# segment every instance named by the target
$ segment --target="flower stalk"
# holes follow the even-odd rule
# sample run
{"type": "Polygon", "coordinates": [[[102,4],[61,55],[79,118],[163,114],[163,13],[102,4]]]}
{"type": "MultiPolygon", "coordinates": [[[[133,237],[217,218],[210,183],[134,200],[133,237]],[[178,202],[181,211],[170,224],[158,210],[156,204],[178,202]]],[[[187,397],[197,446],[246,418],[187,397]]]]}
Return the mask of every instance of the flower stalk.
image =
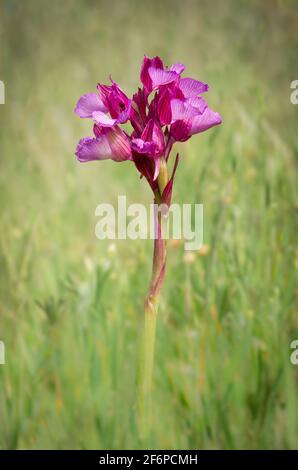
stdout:
{"type": "Polygon", "coordinates": [[[181,76],[186,68],[182,63],[176,63],[167,68],[159,56],[151,58],[144,56],[140,74],[141,85],[130,99],[110,76],[111,85],[97,84],[96,93],[87,93],[81,96],[76,105],[75,112],[80,118],[90,119],[93,124],[93,135],[81,138],[77,146],[75,153],[79,162],[87,162],[110,159],[116,162],[129,161],[134,164],[140,175],[146,179],[154,195],[155,209],[155,232],[152,275],[144,307],[144,325],[142,335],[138,379],[137,417],[141,439],[146,438],[150,433],[152,378],[153,371],[156,323],[160,294],[164,279],[166,260],[166,247],[167,209],[170,205],[175,174],[179,159],[179,153],[175,157],[171,178],[168,174],[167,163],[171,158],[171,151],[176,142],[185,142],[194,135],[205,131],[221,123],[221,116],[210,108],[202,95],[208,91],[208,84],[195,79],[181,76]],[[131,126],[130,130],[120,127],[129,122],[131,126]]]}

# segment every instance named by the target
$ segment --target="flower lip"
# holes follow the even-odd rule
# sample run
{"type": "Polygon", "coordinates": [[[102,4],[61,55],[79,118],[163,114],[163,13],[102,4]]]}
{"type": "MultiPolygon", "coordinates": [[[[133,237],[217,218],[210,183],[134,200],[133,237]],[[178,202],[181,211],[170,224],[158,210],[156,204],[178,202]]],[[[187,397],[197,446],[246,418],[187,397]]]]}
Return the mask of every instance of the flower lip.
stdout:
{"type": "Polygon", "coordinates": [[[94,129],[94,133],[95,137],[84,137],[79,142],[75,153],[79,162],[86,162],[96,160],[101,160],[110,159],[119,162],[131,159],[131,149],[129,140],[125,133],[117,126],[108,128],[96,126],[95,124],[94,129]]]}
{"type": "Polygon", "coordinates": [[[110,158],[110,152],[111,150],[107,140],[102,137],[92,138],[94,137],[83,137],[79,142],[77,146],[75,154],[76,154],[78,161],[82,162],[86,162],[96,160],[102,160],[110,158]]]}
{"type": "Polygon", "coordinates": [[[147,124],[140,138],[132,138],[132,148],[136,153],[146,154],[151,157],[160,157],[164,153],[165,147],[164,135],[160,126],[155,119],[150,119],[147,124]]]}
{"type": "Polygon", "coordinates": [[[214,111],[211,108],[207,107],[206,108],[202,114],[196,116],[192,122],[191,132],[191,136],[192,135],[203,132],[213,127],[222,123],[222,119],[219,113],[214,111]]]}

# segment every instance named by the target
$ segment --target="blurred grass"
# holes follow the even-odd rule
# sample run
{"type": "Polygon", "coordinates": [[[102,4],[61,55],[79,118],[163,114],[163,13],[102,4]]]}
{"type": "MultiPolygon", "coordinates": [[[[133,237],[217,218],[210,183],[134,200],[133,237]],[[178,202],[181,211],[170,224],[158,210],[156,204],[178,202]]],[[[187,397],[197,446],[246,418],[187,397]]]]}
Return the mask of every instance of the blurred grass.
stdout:
{"type": "Polygon", "coordinates": [[[154,390],[155,415],[149,448],[296,448],[298,439],[297,367],[290,364],[290,342],[298,337],[297,302],[297,154],[297,108],[290,103],[290,82],[298,77],[297,56],[297,30],[298,10],[296,1],[142,1],[75,1],[53,2],[0,0],[1,79],[6,84],[6,104],[0,107],[1,199],[0,257],[1,261],[0,296],[1,300],[0,339],[6,343],[6,365],[0,367],[0,448],[136,448],[140,446],[134,420],[137,343],[142,316],[142,303],[150,276],[152,247],[150,241],[99,242],[94,235],[94,209],[101,202],[116,202],[118,194],[127,194],[128,201],[150,203],[151,194],[130,163],[119,165],[109,162],[79,165],[72,154],[79,137],[90,133],[90,125],[73,116],[74,103],[83,92],[92,91],[97,81],[106,82],[109,73],[130,95],[137,85],[142,54],[162,56],[167,64],[182,60],[187,66],[187,74],[210,83],[209,104],[223,115],[224,125],[194,138],[180,148],[182,156],[175,183],[174,201],[204,203],[205,253],[186,258],[182,246],[170,245],[166,281],[159,317],[154,390]]]}

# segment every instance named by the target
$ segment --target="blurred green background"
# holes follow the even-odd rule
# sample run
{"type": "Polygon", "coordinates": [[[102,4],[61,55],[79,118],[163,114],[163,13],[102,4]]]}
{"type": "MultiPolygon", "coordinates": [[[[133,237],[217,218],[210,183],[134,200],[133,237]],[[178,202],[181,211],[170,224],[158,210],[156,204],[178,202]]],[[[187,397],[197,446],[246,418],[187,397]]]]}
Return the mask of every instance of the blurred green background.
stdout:
{"type": "Polygon", "coordinates": [[[204,246],[201,252],[186,256],[182,245],[169,243],[167,272],[158,322],[154,384],[153,430],[145,446],[152,448],[186,449],[295,448],[298,442],[298,366],[290,364],[290,342],[298,337],[296,274],[298,269],[297,232],[297,106],[290,103],[290,82],[298,78],[298,3],[294,1],[221,0],[147,1],[51,0],[0,0],[0,79],[5,83],[6,103],[0,106],[1,204],[0,258],[1,262],[1,295],[0,338],[6,345],[6,364],[0,366],[0,447],[4,449],[73,448],[142,448],[135,423],[135,373],[138,356],[137,344],[142,320],[142,307],[151,272],[152,241],[98,241],[94,235],[96,206],[101,202],[116,203],[118,194],[126,194],[129,202],[151,203],[151,193],[131,163],[97,162],[85,165],[77,163],[73,152],[80,137],[90,134],[90,124],[72,114],[78,96],[94,90],[97,82],[107,83],[109,73],[129,95],[137,88],[142,55],[160,55],[167,64],[181,61],[187,65],[187,75],[209,82],[208,103],[223,116],[223,125],[197,136],[179,147],[182,157],[176,176],[173,201],[204,203],[204,246]]]}

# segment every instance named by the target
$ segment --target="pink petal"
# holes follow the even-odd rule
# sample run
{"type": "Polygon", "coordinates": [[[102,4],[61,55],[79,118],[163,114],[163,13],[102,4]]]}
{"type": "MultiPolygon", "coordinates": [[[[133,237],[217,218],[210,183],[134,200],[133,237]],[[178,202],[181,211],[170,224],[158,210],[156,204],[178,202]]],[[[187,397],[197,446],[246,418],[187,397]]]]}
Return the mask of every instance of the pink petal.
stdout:
{"type": "Polygon", "coordinates": [[[151,67],[149,67],[148,72],[150,77],[152,81],[152,88],[153,90],[158,88],[163,85],[168,84],[174,81],[178,76],[176,72],[164,70],[159,68],[151,67]]]}
{"type": "Polygon", "coordinates": [[[161,92],[158,102],[158,106],[157,109],[159,118],[162,125],[165,125],[170,124],[172,118],[171,109],[171,95],[168,89],[167,88],[161,92]]]}
{"type": "Polygon", "coordinates": [[[113,127],[113,128],[105,130],[108,141],[111,149],[112,155],[112,159],[119,162],[126,160],[130,160],[132,156],[131,152],[131,148],[130,141],[126,134],[117,126],[113,127]]]}
{"type": "Polygon", "coordinates": [[[151,67],[162,69],[164,68],[162,60],[157,56],[151,59],[146,56],[144,56],[144,57],[141,69],[140,79],[149,94],[152,90],[152,82],[148,72],[149,67],[153,66],[151,67]]]}
{"type": "Polygon", "coordinates": [[[157,157],[161,156],[164,152],[165,146],[164,135],[160,126],[154,119],[150,119],[147,124],[140,138],[134,138],[132,141],[132,148],[138,153],[145,154],[151,157],[157,157]]]}
{"type": "Polygon", "coordinates": [[[119,115],[117,121],[122,124],[126,122],[130,117],[131,113],[131,109],[132,105],[130,99],[129,102],[126,107],[119,115]]]}
{"type": "Polygon", "coordinates": [[[96,93],[89,93],[82,96],[81,96],[77,103],[74,111],[79,117],[84,118],[91,118],[94,111],[101,111],[105,112],[107,111],[102,101],[96,93]]]}
{"type": "Polygon", "coordinates": [[[171,100],[171,104],[172,122],[173,122],[177,120],[183,120],[192,118],[198,114],[198,113],[197,109],[190,105],[188,102],[177,99],[173,99],[171,100]]]}
{"type": "Polygon", "coordinates": [[[221,124],[222,120],[220,115],[216,112],[209,108],[205,108],[207,109],[201,114],[196,116],[192,121],[191,129],[190,134],[191,135],[205,131],[214,126],[221,124]]]}
{"type": "Polygon", "coordinates": [[[180,89],[183,93],[186,99],[187,98],[192,97],[205,92],[208,91],[208,85],[202,82],[189,78],[181,78],[179,82],[179,87],[180,89]]]}
{"type": "Polygon", "coordinates": [[[88,137],[83,137],[79,142],[75,153],[77,158],[80,162],[86,162],[94,160],[102,160],[111,158],[111,149],[109,144],[107,140],[103,137],[96,138],[88,137]]]}
{"type": "Polygon", "coordinates": [[[111,92],[111,86],[99,84],[98,82],[97,87],[97,89],[100,97],[105,106],[107,107],[108,104],[107,99],[108,101],[108,97],[111,92]]]}
{"type": "Polygon", "coordinates": [[[169,68],[170,71],[174,71],[175,72],[179,75],[185,70],[185,65],[181,63],[177,63],[173,65],[169,68]]]}
{"type": "Polygon", "coordinates": [[[155,143],[151,141],[149,142],[143,141],[145,140],[138,138],[134,138],[136,139],[132,139],[132,149],[138,153],[145,154],[150,156],[154,156],[156,152],[157,147],[155,143]]]}
{"type": "Polygon", "coordinates": [[[197,112],[200,113],[200,114],[204,112],[208,105],[206,101],[201,97],[199,96],[195,96],[197,97],[192,97],[186,100],[188,104],[194,108],[196,108],[197,112]]]}
{"type": "Polygon", "coordinates": [[[136,105],[137,106],[137,110],[139,113],[142,120],[145,121],[146,117],[146,107],[148,103],[147,102],[147,98],[143,89],[139,88],[138,87],[138,91],[133,96],[133,101],[136,105]]]}
{"type": "Polygon", "coordinates": [[[149,142],[155,144],[151,148],[151,152],[147,154],[156,157],[162,155],[164,151],[165,147],[164,135],[160,126],[155,119],[150,119],[147,124],[141,136],[141,140],[145,142],[149,142]]]}
{"type": "Polygon", "coordinates": [[[111,86],[104,85],[98,84],[97,87],[100,96],[102,100],[106,107],[106,112],[109,112],[110,116],[109,118],[99,114],[94,116],[97,122],[104,126],[111,126],[120,123],[125,123],[129,119],[131,111],[131,100],[128,98],[115,81],[110,77],[112,84],[111,86]]]}
{"type": "Polygon", "coordinates": [[[170,132],[172,137],[177,141],[181,141],[181,142],[186,140],[190,137],[191,125],[191,120],[179,120],[174,122],[171,126],[170,132]]]}
{"type": "Polygon", "coordinates": [[[130,100],[126,95],[118,84],[110,77],[110,79],[112,83],[111,89],[112,87],[112,89],[126,105],[130,102],[130,100]]]}
{"type": "Polygon", "coordinates": [[[117,119],[113,119],[103,112],[99,111],[96,111],[92,113],[92,117],[95,123],[99,124],[104,127],[110,127],[114,126],[117,122],[117,119]]]}

